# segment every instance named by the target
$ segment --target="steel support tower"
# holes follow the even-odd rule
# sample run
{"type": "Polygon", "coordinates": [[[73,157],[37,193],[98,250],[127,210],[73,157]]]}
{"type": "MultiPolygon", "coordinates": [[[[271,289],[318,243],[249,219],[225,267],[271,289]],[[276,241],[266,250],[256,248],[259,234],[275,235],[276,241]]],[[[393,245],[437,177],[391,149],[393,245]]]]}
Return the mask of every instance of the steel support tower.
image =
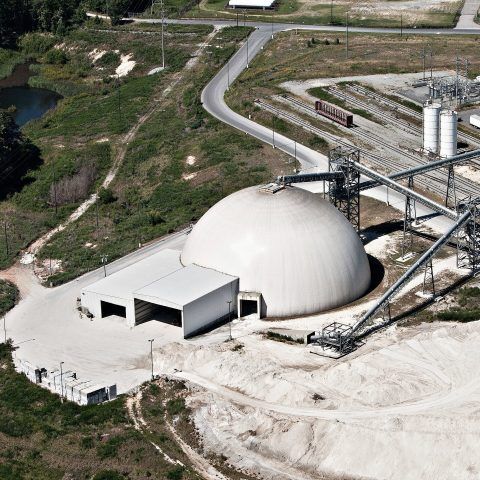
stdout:
{"type": "Polygon", "coordinates": [[[460,215],[470,211],[470,219],[459,231],[457,237],[457,267],[468,269],[474,274],[480,270],[480,197],[474,199],[470,198],[460,203],[457,208],[460,215]]]}
{"type": "Polygon", "coordinates": [[[360,164],[360,150],[353,148],[346,148],[343,145],[329,151],[329,172],[340,172],[344,176],[329,184],[329,200],[338,210],[342,212],[359,233],[360,227],[360,173],[354,164],[360,164]]]}

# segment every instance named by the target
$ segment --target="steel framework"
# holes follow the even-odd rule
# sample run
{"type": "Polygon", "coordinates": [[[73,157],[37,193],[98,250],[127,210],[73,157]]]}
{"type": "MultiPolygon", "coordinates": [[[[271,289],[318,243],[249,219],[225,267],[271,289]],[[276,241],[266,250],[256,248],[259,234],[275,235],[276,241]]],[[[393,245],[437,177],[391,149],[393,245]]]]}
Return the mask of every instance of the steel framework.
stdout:
{"type": "Polygon", "coordinates": [[[360,173],[356,165],[360,165],[360,150],[353,148],[348,148],[340,146],[329,151],[329,172],[336,173],[342,173],[343,177],[334,181],[329,183],[329,200],[338,210],[342,212],[358,232],[360,229],[360,173]]]}
{"type": "Polygon", "coordinates": [[[457,235],[457,267],[471,270],[475,274],[480,268],[480,197],[473,199],[462,202],[458,205],[459,214],[470,213],[469,221],[462,226],[457,235]]]}

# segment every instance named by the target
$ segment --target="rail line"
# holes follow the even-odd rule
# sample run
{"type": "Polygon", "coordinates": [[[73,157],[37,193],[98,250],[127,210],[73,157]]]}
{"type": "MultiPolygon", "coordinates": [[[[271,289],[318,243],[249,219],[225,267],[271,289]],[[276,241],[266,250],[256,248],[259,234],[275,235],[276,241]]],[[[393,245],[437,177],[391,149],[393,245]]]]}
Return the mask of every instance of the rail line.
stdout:
{"type": "MultiPolygon", "coordinates": [[[[366,88],[356,84],[347,85],[347,88],[367,97],[374,99],[378,102],[383,103],[391,107],[393,110],[401,112],[422,122],[423,120],[423,115],[408,107],[401,104],[378,93],[372,91],[366,88]]],[[[480,147],[480,139],[467,133],[458,131],[458,138],[478,147],[480,147]]],[[[364,104],[364,108],[366,108],[368,104],[364,104]]],[[[420,127],[417,131],[421,132],[420,127]]]]}
{"type": "MultiPolygon", "coordinates": [[[[255,101],[261,107],[305,129],[334,143],[345,146],[351,147],[355,144],[346,141],[337,136],[324,131],[316,127],[296,116],[288,113],[260,100],[255,101]]],[[[384,141],[377,136],[358,127],[354,131],[368,141],[379,144],[393,151],[402,157],[403,166],[409,168],[428,163],[420,158],[409,153],[384,141]]],[[[416,178],[416,183],[428,189],[437,193],[446,189],[448,177],[447,173],[443,171],[436,171],[428,174],[423,174],[423,178],[416,178]]],[[[363,157],[367,159],[371,164],[381,168],[387,167],[392,173],[398,170],[398,162],[376,155],[369,151],[363,149],[359,149],[363,157]]],[[[455,181],[457,192],[462,196],[477,195],[479,187],[476,183],[457,175],[455,181]]],[[[292,104],[309,115],[314,118],[318,118],[318,114],[314,108],[307,104],[287,95],[281,95],[278,99],[286,103],[292,104]]]]}

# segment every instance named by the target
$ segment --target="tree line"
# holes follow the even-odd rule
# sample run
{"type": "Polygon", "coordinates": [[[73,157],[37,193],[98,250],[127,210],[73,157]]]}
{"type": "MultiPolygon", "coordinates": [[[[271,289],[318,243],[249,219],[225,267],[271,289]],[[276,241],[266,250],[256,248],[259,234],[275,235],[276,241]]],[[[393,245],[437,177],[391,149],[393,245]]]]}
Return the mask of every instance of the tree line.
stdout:
{"type": "Polygon", "coordinates": [[[128,11],[140,11],[145,9],[148,4],[148,0],[0,0],[0,47],[14,47],[19,36],[32,31],[41,31],[50,32],[61,36],[70,28],[81,24],[86,18],[86,12],[90,10],[111,15],[113,25],[118,23],[128,11]]]}

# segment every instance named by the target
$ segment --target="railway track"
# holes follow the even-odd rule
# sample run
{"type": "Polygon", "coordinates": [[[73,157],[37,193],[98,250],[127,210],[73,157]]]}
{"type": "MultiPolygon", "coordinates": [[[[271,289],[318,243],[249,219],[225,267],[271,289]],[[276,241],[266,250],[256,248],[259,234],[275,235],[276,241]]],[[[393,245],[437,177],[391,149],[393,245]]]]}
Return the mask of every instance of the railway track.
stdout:
{"type": "Polygon", "coordinates": [[[379,107],[375,107],[370,104],[363,102],[352,95],[346,93],[335,87],[330,87],[329,92],[333,95],[351,105],[358,108],[365,110],[382,119],[390,123],[394,121],[397,126],[401,126],[413,135],[417,135],[421,134],[421,129],[418,127],[405,120],[398,118],[393,111],[387,112],[383,110],[379,107]]]}
{"type": "MultiPolygon", "coordinates": [[[[380,103],[387,105],[395,111],[398,111],[416,119],[422,122],[424,118],[422,114],[412,109],[371,90],[356,84],[347,85],[347,89],[373,99],[380,103]]],[[[476,147],[480,147],[480,140],[474,136],[464,132],[458,131],[458,138],[476,147]]],[[[364,108],[366,109],[368,105],[364,103],[364,108]]],[[[421,134],[421,130],[419,127],[418,130],[421,134]]]]}
{"type": "MultiPolygon", "coordinates": [[[[258,107],[290,122],[314,134],[327,140],[331,143],[340,145],[349,148],[358,148],[356,145],[333,134],[324,131],[301,118],[295,115],[280,109],[262,100],[256,99],[255,103],[258,107]]],[[[445,191],[447,183],[448,177],[447,173],[443,171],[436,171],[431,173],[426,174],[415,177],[415,184],[433,192],[437,193],[445,191]]],[[[399,169],[398,162],[372,153],[372,152],[360,148],[361,155],[374,167],[382,171],[386,169],[391,173],[396,173],[399,169]]],[[[477,195],[479,187],[477,184],[457,175],[455,183],[457,193],[462,196],[477,195]]],[[[288,96],[281,96],[287,102],[295,103],[305,111],[317,117],[316,111],[310,106],[288,96]]],[[[403,167],[407,168],[427,163],[428,162],[421,162],[417,157],[411,156],[408,162],[404,162],[403,167]]]]}

